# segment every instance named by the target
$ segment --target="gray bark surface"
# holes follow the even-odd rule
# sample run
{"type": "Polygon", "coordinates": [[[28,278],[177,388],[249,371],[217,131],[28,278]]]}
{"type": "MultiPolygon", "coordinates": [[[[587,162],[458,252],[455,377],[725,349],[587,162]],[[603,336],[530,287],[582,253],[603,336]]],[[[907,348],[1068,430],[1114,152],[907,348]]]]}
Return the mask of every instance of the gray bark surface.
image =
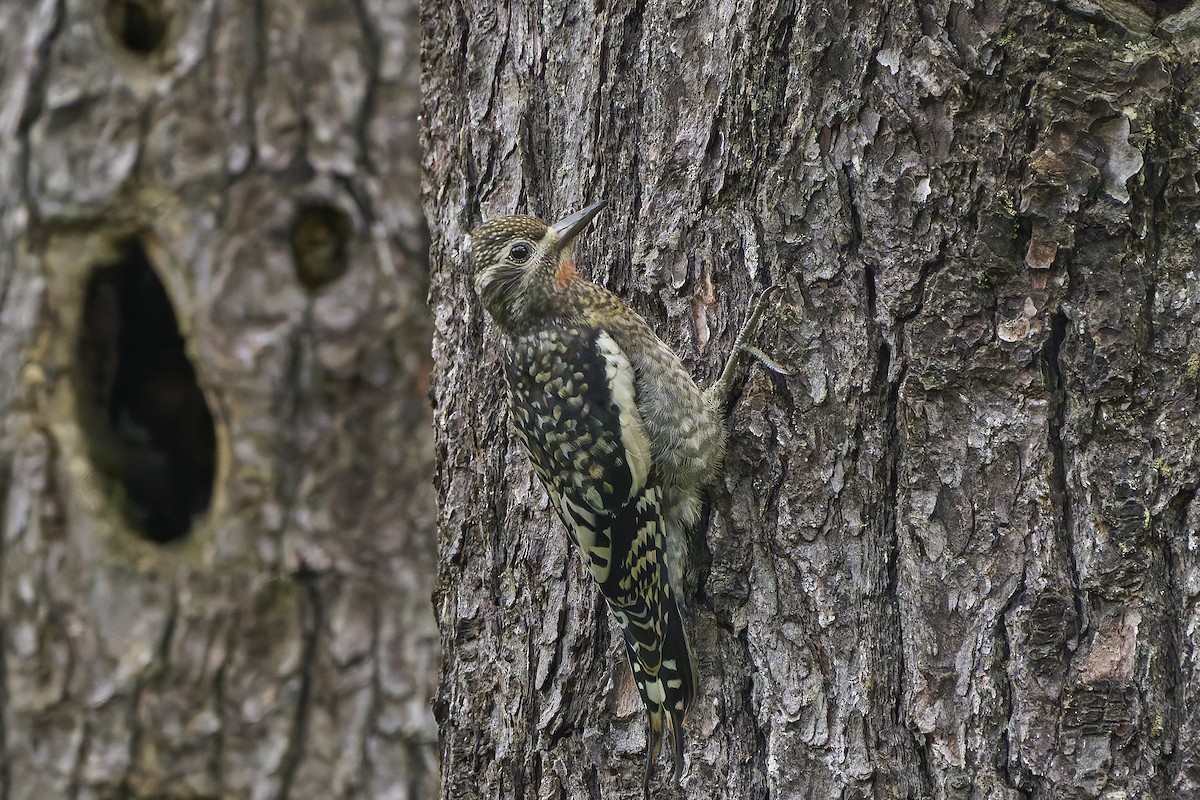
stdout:
{"type": "Polygon", "coordinates": [[[438,713],[445,798],[639,798],[644,719],[611,623],[505,420],[497,335],[473,296],[462,237],[484,217],[522,211],[553,218],[605,197],[611,204],[577,251],[581,271],[625,297],[680,352],[703,384],[715,378],[755,288],[782,283],[789,292],[762,346],[795,374],[786,380],[755,370],[732,416],[730,453],[704,531],[691,630],[703,678],[691,718],[683,792],[656,783],[665,798],[1186,798],[1200,796],[1200,589],[1197,430],[1200,365],[1197,176],[1200,172],[1200,6],[1178,2],[696,3],[504,4],[424,3],[425,208],[430,221],[440,559],[435,601],[444,647],[438,713]]]}
{"type": "Polygon", "coordinates": [[[429,326],[424,229],[419,201],[417,8],[412,2],[355,1],[11,0],[0,2],[0,642],[0,798],[428,798],[436,795],[435,731],[429,701],[436,676],[437,636],[430,605],[435,516],[427,387],[429,326]],[[163,487],[180,489],[184,511],[170,501],[154,516],[163,487]]]}

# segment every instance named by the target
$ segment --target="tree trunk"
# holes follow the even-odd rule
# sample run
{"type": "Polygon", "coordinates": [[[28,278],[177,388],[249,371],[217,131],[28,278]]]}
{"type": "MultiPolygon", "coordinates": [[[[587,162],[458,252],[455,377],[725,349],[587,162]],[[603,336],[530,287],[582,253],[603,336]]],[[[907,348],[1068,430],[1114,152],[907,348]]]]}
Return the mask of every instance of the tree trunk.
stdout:
{"type": "Polygon", "coordinates": [[[429,426],[425,238],[418,196],[416,7],[410,2],[109,0],[0,2],[0,638],[0,798],[428,798],[437,790],[431,696],[438,643],[430,606],[435,519],[429,426]]]}
{"type": "Polygon", "coordinates": [[[1200,163],[1200,5],[1172,2],[703,3],[530,4],[469,1],[424,4],[425,207],[431,223],[440,560],[435,602],[444,647],[439,714],[444,797],[640,797],[644,719],[612,624],[505,421],[497,335],[473,295],[462,238],[482,218],[521,211],[553,218],[604,197],[611,204],[580,246],[578,265],[643,313],[705,383],[715,378],[755,288],[781,283],[788,292],[761,344],[793,377],[754,371],[732,415],[730,453],[703,530],[691,629],[703,679],[688,725],[687,770],[679,796],[691,798],[1182,798],[1200,796],[1200,515],[1197,440],[1200,297],[1195,267],[1200,163]]]}

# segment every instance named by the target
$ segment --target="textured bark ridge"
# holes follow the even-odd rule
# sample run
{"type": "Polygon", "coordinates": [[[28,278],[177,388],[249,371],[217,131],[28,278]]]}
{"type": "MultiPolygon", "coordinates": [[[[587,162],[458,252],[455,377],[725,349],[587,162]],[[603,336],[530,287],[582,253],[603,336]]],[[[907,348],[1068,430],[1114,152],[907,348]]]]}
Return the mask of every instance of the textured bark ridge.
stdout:
{"type": "Polygon", "coordinates": [[[427,390],[429,323],[417,155],[418,10],[411,2],[237,2],[233,0],[25,0],[0,4],[0,655],[0,799],[66,798],[427,798],[436,795],[435,731],[429,704],[438,658],[430,604],[435,519],[427,390]]]}
{"type": "Polygon", "coordinates": [[[610,209],[581,245],[577,265],[644,313],[706,382],[715,376],[754,288],[782,282],[789,293],[762,343],[795,377],[752,375],[734,412],[727,469],[702,532],[692,628],[703,679],[692,718],[684,790],[662,795],[695,798],[1182,798],[1200,795],[1198,412],[1200,408],[1200,287],[1196,272],[1200,122],[1200,6],[1183,2],[664,3],[506,4],[470,0],[424,4],[425,207],[431,221],[440,561],[435,601],[444,654],[439,714],[444,797],[628,798],[640,796],[642,717],[611,625],[505,422],[496,336],[471,292],[462,236],[483,217],[520,211],[552,217],[605,197],[610,209]]]}

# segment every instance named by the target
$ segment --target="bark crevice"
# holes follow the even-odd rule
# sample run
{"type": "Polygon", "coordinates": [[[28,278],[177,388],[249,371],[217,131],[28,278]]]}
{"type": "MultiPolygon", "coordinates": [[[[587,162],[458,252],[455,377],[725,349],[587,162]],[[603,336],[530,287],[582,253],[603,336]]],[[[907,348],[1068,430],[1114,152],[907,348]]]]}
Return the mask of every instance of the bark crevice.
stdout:
{"type": "Polygon", "coordinates": [[[79,741],[74,751],[67,791],[68,800],[77,800],[85,789],[84,776],[84,770],[91,751],[92,739],[92,727],[90,719],[86,717],[80,723],[80,734],[79,741]]]}
{"type": "Polygon", "coordinates": [[[999,644],[999,652],[997,656],[997,668],[1003,671],[1004,679],[1000,684],[1002,695],[1000,715],[1001,719],[1000,740],[996,760],[997,771],[1007,788],[1018,793],[1019,798],[1029,797],[1019,784],[1019,778],[1012,773],[1014,757],[1010,732],[1015,711],[1013,695],[1016,688],[1013,683],[1011,666],[1012,652],[1012,643],[1009,630],[1009,621],[1014,610],[1024,597],[1027,590],[1025,574],[1021,579],[1011,595],[1003,610],[996,617],[996,638],[999,644]]]}
{"type": "Polygon", "coordinates": [[[1174,746],[1163,747],[1159,754],[1165,785],[1169,787],[1179,780],[1187,755],[1187,748],[1179,739],[1178,733],[1187,725],[1185,693],[1180,691],[1188,665],[1185,656],[1190,645],[1186,618],[1171,619],[1172,609],[1183,609],[1192,599],[1183,582],[1185,578],[1181,570],[1181,563],[1186,561],[1186,553],[1176,556],[1172,544],[1182,542],[1185,552],[1189,535],[1188,518],[1192,507],[1200,495],[1200,487],[1194,484],[1180,490],[1167,505],[1162,521],[1173,520],[1172,524],[1159,539],[1163,557],[1164,585],[1167,597],[1163,610],[1165,642],[1163,650],[1164,660],[1163,672],[1165,683],[1163,693],[1167,711],[1163,724],[1166,731],[1176,732],[1174,746]]]}
{"type": "Polygon", "coordinates": [[[1072,591],[1081,621],[1085,619],[1085,615],[1073,540],[1073,511],[1069,495],[1067,457],[1063,436],[1067,422],[1068,400],[1063,368],[1062,348],[1067,336],[1069,321],[1066,311],[1062,307],[1051,316],[1050,333],[1043,351],[1043,373],[1049,396],[1047,441],[1051,462],[1050,476],[1053,498],[1058,511],[1058,526],[1069,571],[1072,591]]]}
{"type": "Polygon", "coordinates": [[[288,800],[297,774],[302,764],[307,742],[313,686],[321,640],[321,633],[325,623],[325,610],[318,577],[314,572],[303,571],[293,574],[293,580],[300,584],[302,601],[299,606],[301,633],[301,644],[296,702],[287,739],[287,746],[279,766],[279,787],[275,800],[288,800]]]}
{"type": "Polygon", "coordinates": [[[370,134],[369,127],[375,113],[376,97],[380,80],[381,55],[383,43],[365,0],[350,0],[362,34],[362,51],[366,61],[363,94],[354,123],[355,136],[359,149],[357,161],[365,167],[367,174],[374,175],[376,170],[371,158],[370,134]]]}

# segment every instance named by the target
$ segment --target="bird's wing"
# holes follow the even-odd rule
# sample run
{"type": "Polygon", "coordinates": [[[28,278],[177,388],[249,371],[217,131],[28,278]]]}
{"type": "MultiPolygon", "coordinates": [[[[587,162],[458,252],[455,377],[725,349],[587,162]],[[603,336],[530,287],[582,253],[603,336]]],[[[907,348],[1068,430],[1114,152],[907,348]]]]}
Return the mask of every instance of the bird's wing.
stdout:
{"type": "Polygon", "coordinates": [[[552,328],[514,340],[507,370],[510,406],[516,429],[535,468],[598,583],[606,583],[613,555],[607,529],[619,520],[621,529],[641,527],[642,523],[658,519],[658,491],[652,492],[646,504],[651,457],[650,444],[636,403],[633,370],[626,356],[607,333],[599,330],[552,328]]]}

